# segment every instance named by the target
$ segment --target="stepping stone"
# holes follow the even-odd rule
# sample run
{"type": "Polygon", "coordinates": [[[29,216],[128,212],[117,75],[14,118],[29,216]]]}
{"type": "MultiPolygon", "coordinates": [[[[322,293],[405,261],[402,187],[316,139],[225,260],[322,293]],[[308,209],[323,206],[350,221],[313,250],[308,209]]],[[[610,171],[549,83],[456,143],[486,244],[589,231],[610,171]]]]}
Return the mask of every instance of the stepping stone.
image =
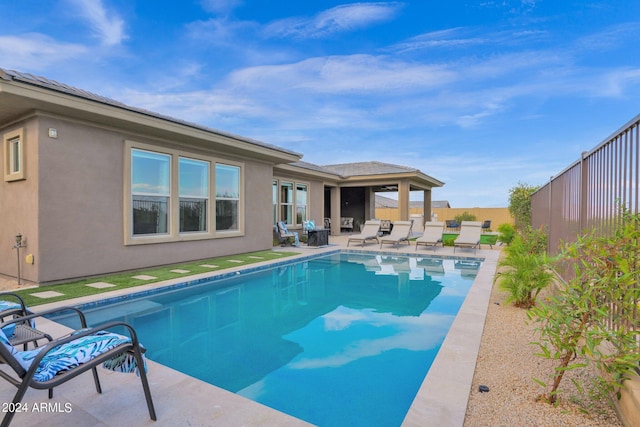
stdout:
{"type": "Polygon", "coordinates": [[[170,270],[170,272],[182,274],[188,273],[190,272],[189,270],[179,269],[172,269],[174,270],[170,270]]]}
{"type": "Polygon", "coordinates": [[[244,261],[240,260],[231,259],[227,261],[230,261],[228,262],[239,263],[244,263],[244,261]]]}
{"type": "Polygon", "coordinates": [[[201,265],[200,266],[200,267],[211,268],[220,268],[217,265],[205,264],[201,265]]]}
{"type": "Polygon", "coordinates": [[[137,276],[132,276],[133,279],[146,280],[150,280],[157,279],[157,277],[148,275],[135,275],[137,276]]]}
{"type": "Polygon", "coordinates": [[[282,254],[277,252],[269,252],[270,255],[278,256],[282,256],[282,254]]]}
{"type": "Polygon", "coordinates": [[[104,282],[96,282],[94,283],[90,283],[85,285],[93,288],[100,289],[112,287],[115,287],[116,285],[104,282]]]}
{"type": "Polygon", "coordinates": [[[248,256],[248,258],[255,259],[264,259],[264,257],[256,256],[248,256]]]}
{"type": "Polygon", "coordinates": [[[56,297],[65,295],[61,293],[54,291],[42,291],[44,292],[39,292],[31,294],[30,295],[43,299],[56,297]]]}

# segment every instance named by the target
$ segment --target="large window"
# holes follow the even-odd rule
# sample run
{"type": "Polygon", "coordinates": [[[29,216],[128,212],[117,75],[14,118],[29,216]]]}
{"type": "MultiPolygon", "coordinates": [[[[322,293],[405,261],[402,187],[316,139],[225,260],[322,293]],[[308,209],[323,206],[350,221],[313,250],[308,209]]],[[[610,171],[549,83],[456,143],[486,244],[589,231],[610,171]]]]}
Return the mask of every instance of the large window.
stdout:
{"type": "Polygon", "coordinates": [[[25,178],[24,171],[24,148],[23,131],[21,129],[5,134],[3,139],[4,167],[4,181],[10,181],[21,180],[25,178]]]}
{"type": "Polygon", "coordinates": [[[216,231],[231,230],[238,230],[239,218],[240,186],[240,169],[239,167],[222,164],[216,164],[216,231]]]}
{"type": "Polygon", "coordinates": [[[131,184],[133,227],[133,235],[164,234],[169,233],[169,217],[171,162],[170,155],[134,149],[131,155],[131,184]]]}
{"type": "Polygon", "coordinates": [[[209,162],[185,158],[179,158],[179,198],[180,220],[180,232],[200,232],[207,231],[207,214],[209,195],[209,162]]]}
{"type": "Polygon", "coordinates": [[[300,226],[309,219],[309,184],[285,180],[273,179],[272,184],[273,219],[274,224],[278,221],[282,221],[289,225],[300,226]]]}
{"type": "Polygon", "coordinates": [[[280,187],[280,220],[288,224],[293,224],[293,198],[294,194],[293,189],[293,183],[289,182],[281,182],[280,187]]]}
{"type": "Polygon", "coordinates": [[[278,220],[277,217],[278,195],[278,181],[273,179],[272,184],[272,205],[273,207],[272,211],[273,219],[273,224],[276,224],[278,220]]]}
{"type": "Polygon", "coordinates": [[[125,173],[125,244],[139,244],[214,238],[218,235],[231,236],[241,236],[244,231],[243,210],[243,166],[239,163],[220,161],[212,157],[193,154],[167,148],[161,148],[137,142],[126,141],[127,167],[125,173]]]}
{"type": "Polygon", "coordinates": [[[303,222],[307,220],[307,185],[303,184],[296,184],[296,224],[303,224],[303,222]]]}

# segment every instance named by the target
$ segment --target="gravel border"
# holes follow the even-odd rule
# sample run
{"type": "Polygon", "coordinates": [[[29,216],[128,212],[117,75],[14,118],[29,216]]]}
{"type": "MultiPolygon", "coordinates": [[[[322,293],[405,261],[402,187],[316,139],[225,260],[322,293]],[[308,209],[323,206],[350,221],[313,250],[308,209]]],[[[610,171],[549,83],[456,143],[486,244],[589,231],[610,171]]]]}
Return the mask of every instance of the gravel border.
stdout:
{"type": "Polygon", "coordinates": [[[554,364],[545,358],[534,356],[537,348],[529,343],[536,340],[533,326],[527,324],[526,310],[503,304],[506,294],[500,291],[494,283],[467,408],[464,425],[470,427],[493,426],[578,426],[611,427],[623,425],[612,408],[605,402],[595,402],[589,414],[585,414],[576,403],[572,402],[577,391],[570,378],[580,378],[586,383],[594,375],[593,371],[577,370],[568,372],[562,380],[559,404],[554,406],[535,400],[544,391],[542,387],[533,381],[534,377],[546,381],[553,370],[554,364]],[[482,393],[478,391],[480,385],[487,385],[491,391],[482,393]]]}

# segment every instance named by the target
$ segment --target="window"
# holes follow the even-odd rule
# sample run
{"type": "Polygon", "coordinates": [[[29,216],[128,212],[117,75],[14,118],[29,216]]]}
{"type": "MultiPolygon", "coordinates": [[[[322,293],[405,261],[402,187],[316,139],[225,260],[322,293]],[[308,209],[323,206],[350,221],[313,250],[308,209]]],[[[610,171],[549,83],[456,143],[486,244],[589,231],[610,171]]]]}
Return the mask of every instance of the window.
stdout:
{"type": "Polygon", "coordinates": [[[215,178],[216,192],[216,231],[234,230],[238,230],[239,218],[240,186],[240,168],[236,166],[232,166],[223,164],[216,164],[215,178]]]}
{"type": "Polygon", "coordinates": [[[289,225],[295,225],[300,226],[309,219],[309,184],[273,179],[272,185],[273,222],[282,221],[289,225]]]}
{"type": "Polygon", "coordinates": [[[207,231],[207,214],[209,195],[209,162],[180,157],[179,160],[179,190],[180,232],[200,232],[207,231]]]}
{"type": "Polygon", "coordinates": [[[296,224],[303,224],[303,222],[307,220],[307,185],[303,184],[296,184],[296,224]]]}
{"type": "Polygon", "coordinates": [[[276,224],[278,220],[277,217],[278,195],[278,181],[273,179],[272,184],[272,202],[273,208],[272,212],[273,216],[273,224],[276,224]]]}
{"type": "Polygon", "coordinates": [[[243,210],[243,164],[223,161],[212,157],[131,141],[125,141],[124,208],[125,222],[124,237],[126,245],[207,239],[219,237],[242,236],[244,232],[243,210]]]}
{"type": "Polygon", "coordinates": [[[13,181],[25,179],[24,168],[24,149],[23,130],[19,129],[5,134],[3,139],[4,165],[4,181],[13,181]]]}
{"type": "Polygon", "coordinates": [[[131,155],[131,185],[133,228],[133,235],[165,234],[169,232],[170,173],[171,159],[170,155],[134,149],[131,155]]]}
{"type": "Polygon", "coordinates": [[[288,224],[293,224],[293,183],[287,182],[281,182],[280,191],[280,205],[281,209],[280,216],[280,220],[288,224]]]}

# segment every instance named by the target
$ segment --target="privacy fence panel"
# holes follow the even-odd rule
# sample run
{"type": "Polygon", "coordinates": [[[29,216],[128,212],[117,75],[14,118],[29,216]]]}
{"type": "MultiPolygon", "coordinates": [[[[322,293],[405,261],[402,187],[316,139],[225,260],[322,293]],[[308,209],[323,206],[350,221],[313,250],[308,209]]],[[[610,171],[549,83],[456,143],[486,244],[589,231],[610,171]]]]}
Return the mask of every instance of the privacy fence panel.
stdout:
{"type": "Polygon", "coordinates": [[[610,235],[620,218],[623,208],[633,213],[639,212],[640,160],[639,146],[640,130],[640,114],[633,119],[589,152],[583,153],[580,159],[552,178],[532,196],[532,225],[535,229],[545,225],[548,230],[548,253],[553,254],[558,253],[564,242],[574,242],[578,235],[592,231],[602,235],[610,235]]]}

